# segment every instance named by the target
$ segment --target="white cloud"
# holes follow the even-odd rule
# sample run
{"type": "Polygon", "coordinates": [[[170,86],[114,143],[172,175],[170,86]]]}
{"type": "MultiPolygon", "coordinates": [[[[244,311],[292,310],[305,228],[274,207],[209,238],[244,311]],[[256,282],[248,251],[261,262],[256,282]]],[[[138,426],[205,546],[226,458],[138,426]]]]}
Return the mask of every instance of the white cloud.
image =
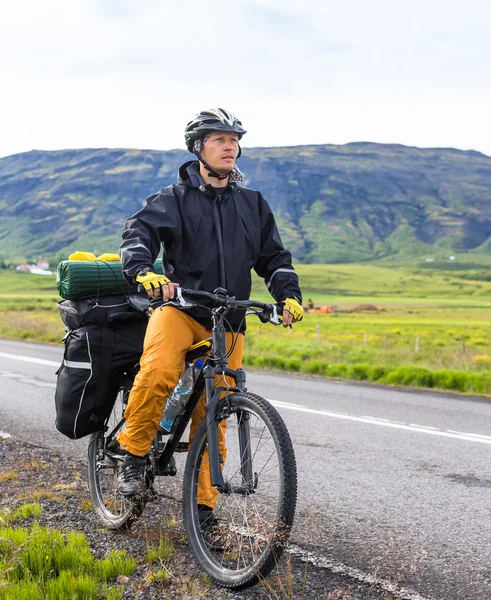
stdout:
{"type": "Polygon", "coordinates": [[[193,0],[174,3],[151,0],[74,0],[70,2],[10,0],[0,12],[0,156],[27,150],[78,147],[131,147],[165,149],[182,147],[182,131],[187,121],[202,107],[222,105],[239,114],[250,132],[243,141],[250,146],[295,145],[305,143],[342,143],[359,140],[478,149],[491,155],[491,134],[487,111],[491,101],[491,85],[488,80],[491,64],[491,6],[482,0],[416,1],[402,4],[386,0],[347,0],[342,3],[302,0],[212,1],[206,4],[193,0]]]}

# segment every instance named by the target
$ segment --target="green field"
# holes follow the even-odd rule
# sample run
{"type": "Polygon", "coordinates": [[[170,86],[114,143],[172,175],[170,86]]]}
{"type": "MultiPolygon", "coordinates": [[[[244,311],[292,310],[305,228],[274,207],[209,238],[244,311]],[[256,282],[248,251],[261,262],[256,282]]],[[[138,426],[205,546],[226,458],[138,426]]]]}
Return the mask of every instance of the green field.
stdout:
{"type": "MultiPolygon", "coordinates": [[[[468,392],[491,394],[491,282],[485,279],[488,275],[486,267],[448,271],[412,267],[396,268],[361,265],[297,265],[304,297],[304,305],[310,297],[316,306],[330,306],[332,313],[307,313],[303,321],[290,330],[261,324],[252,317],[248,323],[245,363],[251,367],[267,368],[391,384],[414,385],[468,392]],[[481,279],[468,279],[470,272],[481,279]]],[[[59,297],[56,291],[55,277],[0,271],[0,337],[59,344],[64,333],[56,307],[59,297]]],[[[253,285],[253,298],[270,299],[262,281],[256,278],[253,285]]]]}

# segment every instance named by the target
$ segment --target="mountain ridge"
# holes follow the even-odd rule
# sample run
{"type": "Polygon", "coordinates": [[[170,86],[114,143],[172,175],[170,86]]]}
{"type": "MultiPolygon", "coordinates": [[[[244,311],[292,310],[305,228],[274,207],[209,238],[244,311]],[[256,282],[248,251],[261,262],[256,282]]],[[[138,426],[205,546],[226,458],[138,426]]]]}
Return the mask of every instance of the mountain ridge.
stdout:
{"type": "MultiPolygon", "coordinates": [[[[348,262],[372,260],[386,256],[475,251],[489,253],[491,249],[491,157],[477,151],[448,148],[421,148],[399,144],[379,144],[371,142],[353,142],[343,145],[304,145],[284,147],[245,148],[238,164],[246,175],[245,185],[261,191],[275,212],[284,241],[299,262],[348,262]]],[[[0,158],[0,254],[6,257],[65,254],[75,249],[106,251],[118,247],[124,220],[139,209],[146,197],[175,181],[179,165],[193,157],[183,149],[163,151],[116,148],[34,150],[0,158]]]]}

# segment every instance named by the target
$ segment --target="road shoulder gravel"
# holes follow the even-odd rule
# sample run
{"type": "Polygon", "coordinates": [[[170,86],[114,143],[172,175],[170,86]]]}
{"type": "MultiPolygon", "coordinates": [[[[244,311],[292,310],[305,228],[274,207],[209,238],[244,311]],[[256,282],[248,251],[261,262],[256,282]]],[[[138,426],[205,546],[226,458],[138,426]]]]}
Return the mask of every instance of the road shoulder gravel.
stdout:
{"type": "MultiPolygon", "coordinates": [[[[125,589],[123,600],[149,600],[160,598],[250,600],[395,600],[396,596],[390,596],[375,587],[353,581],[290,554],[283,558],[276,571],[264,582],[248,590],[237,592],[215,586],[197,567],[188,547],[181,521],[181,503],[159,492],[155,501],[147,505],[143,515],[130,531],[125,533],[111,531],[103,527],[92,510],[86,476],[86,465],[81,460],[72,460],[51,450],[27,444],[13,439],[0,439],[0,513],[26,503],[37,502],[42,506],[41,525],[65,531],[75,531],[84,533],[96,558],[103,558],[111,549],[123,550],[136,559],[138,565],[133,575],[117,580],[125,589]],[[151,580],[152,566],[145,559],[148,546],[158,542],[162,535],[172,538],[175,551],[167,567],[171,574],[167,584],[151,580]]],[[[27,526],[27,522],[16,526],[27,526]]]]}

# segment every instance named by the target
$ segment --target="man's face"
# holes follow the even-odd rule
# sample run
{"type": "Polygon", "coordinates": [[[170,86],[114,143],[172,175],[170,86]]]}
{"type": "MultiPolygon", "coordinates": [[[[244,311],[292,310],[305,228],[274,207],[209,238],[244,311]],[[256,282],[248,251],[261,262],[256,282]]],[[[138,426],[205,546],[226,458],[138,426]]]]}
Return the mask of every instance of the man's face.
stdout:
{"type": "Polygon", "coordinates": [[[213,132],[203,146],[202,156],[205,162],[213,169],[219,173],[226,173],[232,170],[235,164],[239,146],[238,134],[229,132],[213,132]]]}

